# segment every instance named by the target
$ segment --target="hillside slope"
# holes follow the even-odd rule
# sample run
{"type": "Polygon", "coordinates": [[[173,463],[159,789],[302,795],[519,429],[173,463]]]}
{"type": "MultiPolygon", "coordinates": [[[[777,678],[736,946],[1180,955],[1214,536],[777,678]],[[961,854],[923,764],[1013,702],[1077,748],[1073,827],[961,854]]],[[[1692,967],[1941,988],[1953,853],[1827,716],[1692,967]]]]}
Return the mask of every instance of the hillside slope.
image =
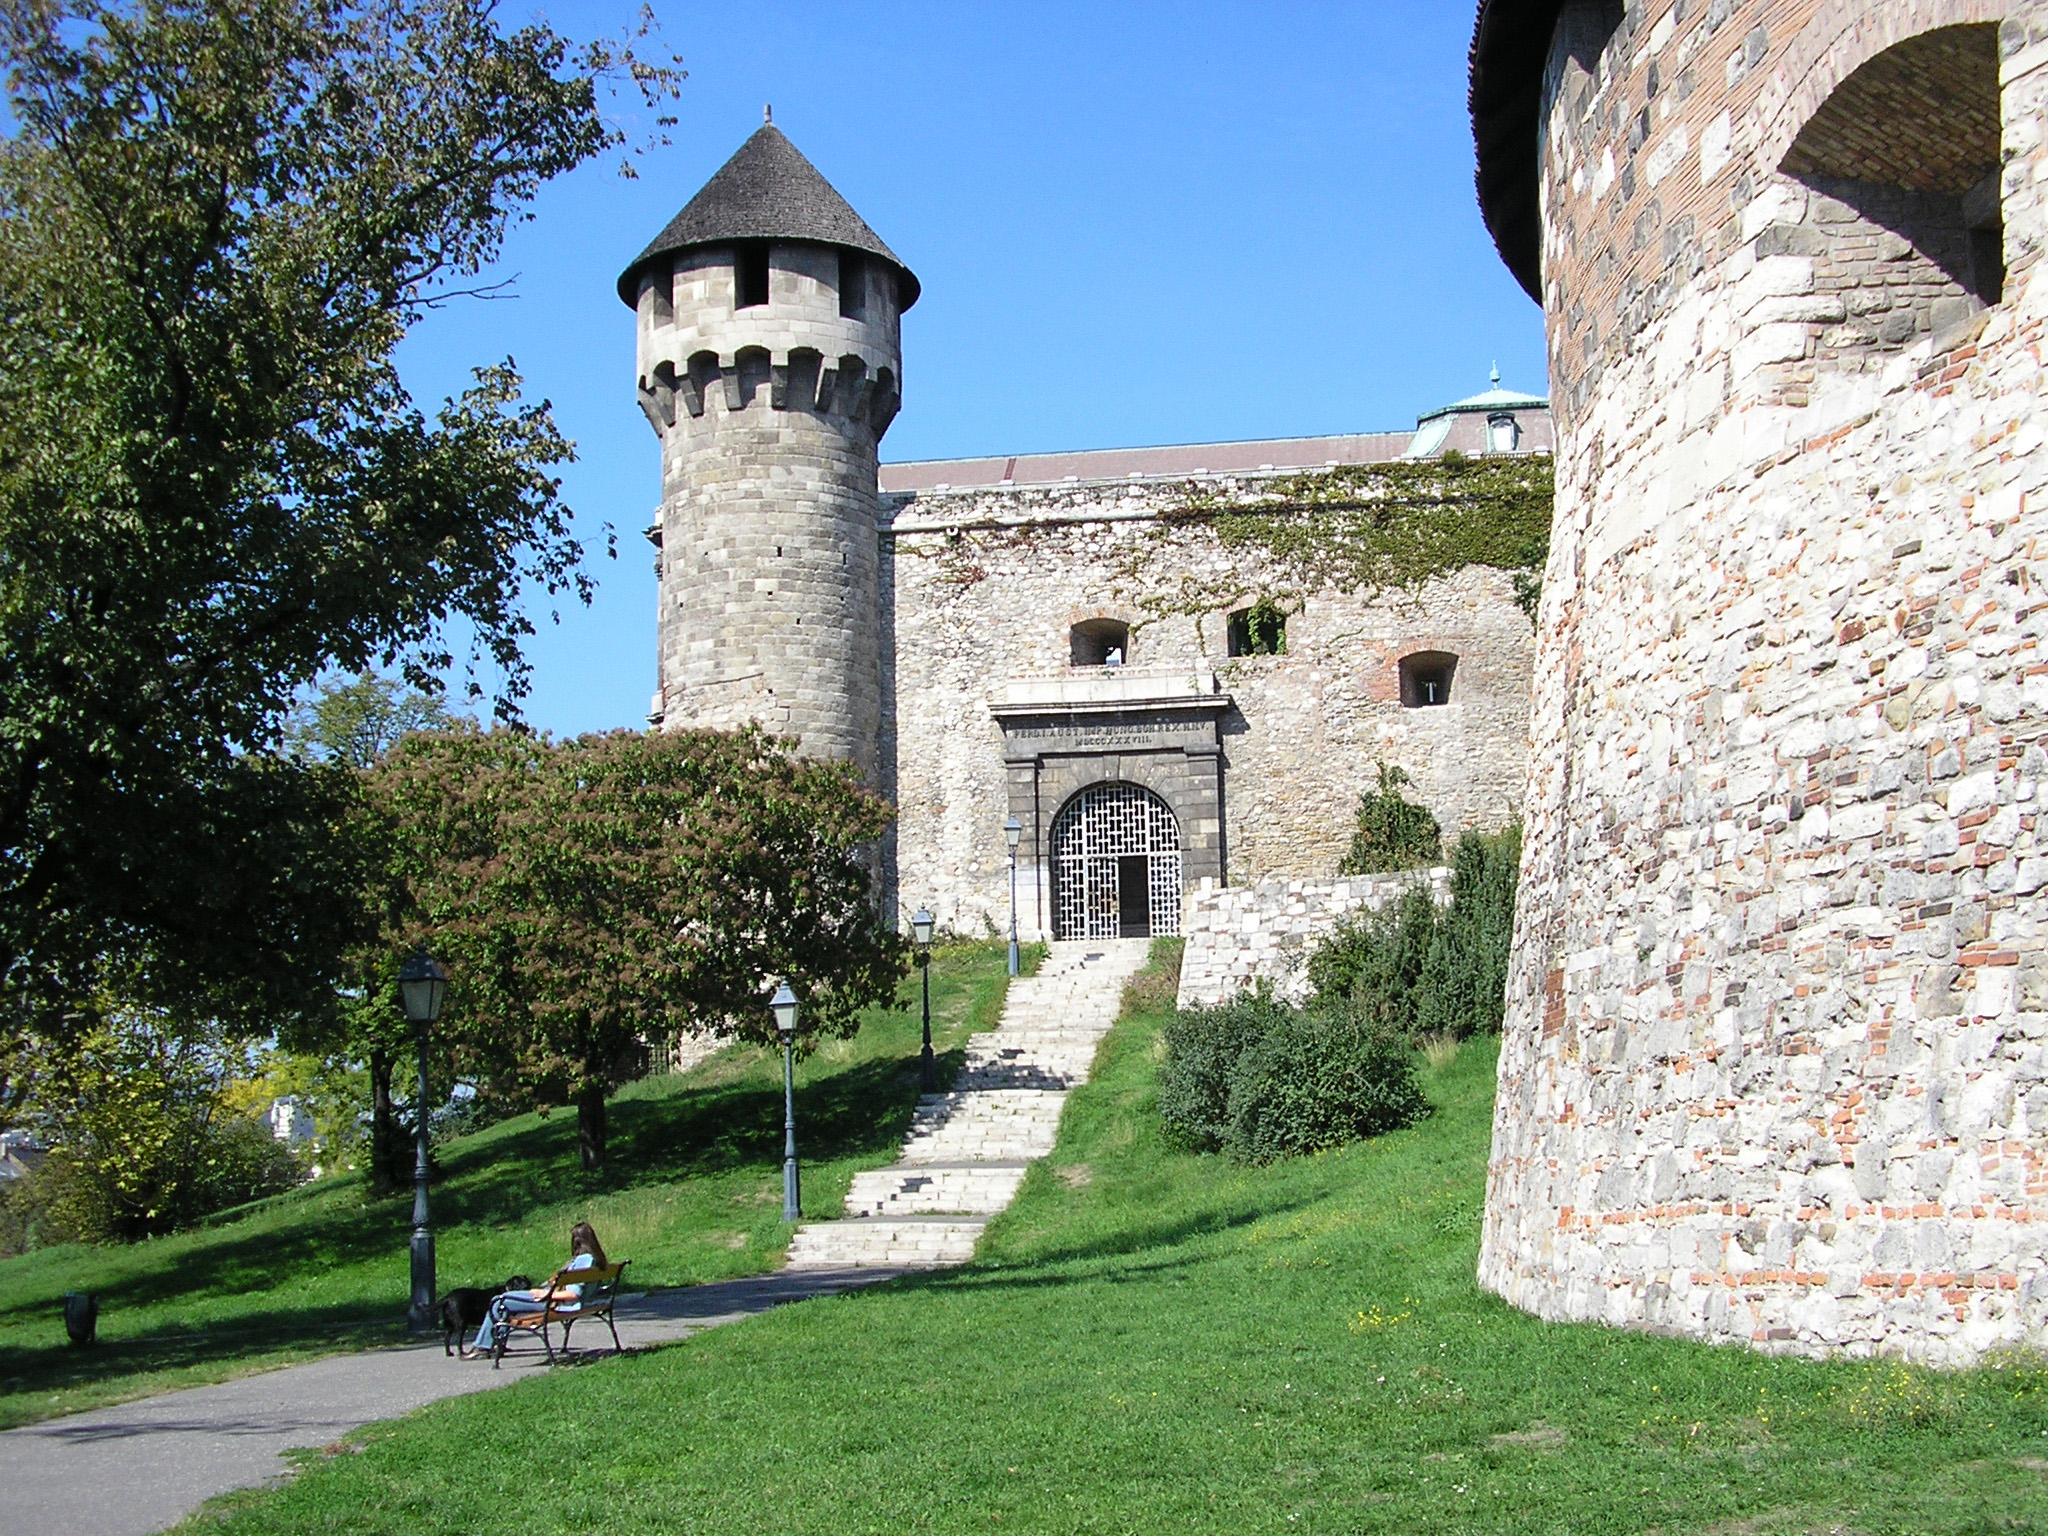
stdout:
{"type": "Polygon", "coordinates": [[[326,1458],[290,1486],[238,1502],[231,1532],[541,1533],[610,1529],[683,1533],[1168,1532],[1965,1532],[2048,1529],[2048,1379],[2034,1366],[1942,1378],[1881,1363],[1819,1366],[1593,1328],[1543,1325],[1478,1292],[1472,1280],[1491,1100],[1493,1052],[1480,1041],[1427,1083],[1439,1111],[1417,1128],[1331,1154],[1254,1171],[1163,1149],[1150,1100],[1161,1012],[1129,1015],[1105,1043],[1094,1081],[1071,1099],[1060,1140],[970,1267],[780,1311],[658,1352],[556,1373],[484,1399],[452,1400],[365,1435],[361,1454],[326,1458]]]}
{"type": "MultiPolygon", "coordinates": [[[[360,1175],[331,1177],[186,1232],[142,1244],[43,1249],[0,1263],[0,1427],[404,1337],[411,1195],[367,1200],[360,1175]],[[101,1296],[100,1345],[87,1352],[65,1347],[60,1298],[68,1290],[90,1290],[101,1296]]],[[[441,1174],[432,1194],[441,1286],[489,1285],[521,1272],[542,1279],[566,1258],[571,1223],[590,1218],[613,1255],[630,1260],[636,1289],[761,1273],[779,1266],[792,1229],[781,1221],[782,1089],[780,1053],[734,1046],[688,1073],[630,1084],[612,1102],[609,1168],[589,1175],[578,1167],[574,1112],[519,1116],[436,1148],[441,1174]]],[[[853,1173],[891,1160],[916,1104],[919,1031],[914,974],[903,988],[911,1011],[871,1010],[855,1038],[825,1044],[798,1069],[798,1118],[807,1212],[837,1214],[853,1173]]],[[[944,1052],[997,1019],[1006,987],[1004,946],[974,943],[935,950],[933,996],[936,1045],[944,1052]]]]}

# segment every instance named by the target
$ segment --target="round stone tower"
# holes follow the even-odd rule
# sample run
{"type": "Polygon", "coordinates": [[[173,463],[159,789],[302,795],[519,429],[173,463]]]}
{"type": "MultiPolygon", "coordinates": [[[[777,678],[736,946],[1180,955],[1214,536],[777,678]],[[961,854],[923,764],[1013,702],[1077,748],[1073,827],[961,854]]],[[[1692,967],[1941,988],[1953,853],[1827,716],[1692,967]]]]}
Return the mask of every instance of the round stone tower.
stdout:
{"type": "Polygon", "coordinates": [[[2048,237],[2048,0],[1483,0],[1473,50],[1472,103],[1483,211],[1508,266],[1545,308],[1558,443],[1556,517],[1540,612],[1524,861],[1480,1266],[1482,1282],[1527,1310],[1806,1353],[1893,1353],[1940,1364],[2048,1342],[2048,856],[2039,816],[2048,779],[2048,466],[2040,254],[2048,237]]]}
{"type": "Polygon", "coordinates": [[[649,532],[659,551],[659,690],[649,717],[658,725],[730,728],[752,720],[798,741],[806,754],[849,759],[874,776],[879,723],[877,449],[901,398],[899,317],[919,296],[915,277],[777,128],[764,123],[624,272],[617,291],[637,312],[638,399],[663,448],[663,492],[659,522],[649,532]]]}

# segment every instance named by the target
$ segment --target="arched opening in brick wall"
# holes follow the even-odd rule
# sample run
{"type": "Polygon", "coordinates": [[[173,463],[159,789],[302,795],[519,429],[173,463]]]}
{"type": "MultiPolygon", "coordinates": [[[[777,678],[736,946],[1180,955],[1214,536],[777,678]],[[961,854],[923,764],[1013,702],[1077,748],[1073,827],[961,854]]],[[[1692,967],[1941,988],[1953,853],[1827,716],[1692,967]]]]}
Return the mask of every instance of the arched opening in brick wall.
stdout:
{"type": "Polygon", "coordinates": [[[1814,314],[1821,322],[1820,359],[1898,350],[1931,333],[1940,333],[2002,297],[2005,274],[1998,180],[2001,157],[2001,118],[1996,24],[1980,23],[1937,28],[1910,37],[1868,60],[1841,81],[1800,129],[1780,165],[1813,193],[1803,225],[1765,230],[1757,254],[1811,256],[1815,263],[1814,314]]]}
{"type": "Polygon", "coordinates": [[[1056,815],[1050,836],[1055,938],[1099,939],[1172,935],[1181,931],[1182,853],[1178,821],[1164,799],[1133,783],[1100,783],[1076,793],[1056,815]]]}
{"type": "Polygon", "coordinates": [[[1081,621],[1070,628],[1070,664],[1077,667],[1121,666],[1129,660],[1130,626],[1117,619],[1100,618],[1081,621]]]}
{"type": "Polygon", "coordinates": [[[1399,687],[1401,704],[1407,708],[1425,708],[1449,704],[1458,660],[1455,654],[1438,651],[1420,651],[1404,657],[1399,661],[1399,687]]]}
{"type": "Polygon", "coordinates": [[[1574,120],[1583,119],[1598,85],[1602,55],[1627,16],[1623,0],[1566,0],[1558,15],[1543,96],[1545,104],[1540,120],[1548,120],[1552,104],[1561,101],[1574,120]]]}

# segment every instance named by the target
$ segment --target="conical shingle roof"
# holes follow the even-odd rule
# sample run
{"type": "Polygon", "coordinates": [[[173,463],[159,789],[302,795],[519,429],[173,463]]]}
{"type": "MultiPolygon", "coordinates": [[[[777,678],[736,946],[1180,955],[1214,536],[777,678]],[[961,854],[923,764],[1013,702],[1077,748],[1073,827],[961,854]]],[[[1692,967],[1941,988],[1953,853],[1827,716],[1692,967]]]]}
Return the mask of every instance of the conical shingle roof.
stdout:
{"type": "Polygon", "coordinates": [[[697,246],[749,239],[800,240],[832,245],[870,254],[890,263],[900,273],[900,308],[907,310],[918,298],[921,287],[913,274],[778,128],[769,123],[758,129],[623,272],[617,284],[620,297],[630,306],[636,304],[641,270],[658,259],[697,246]]]}

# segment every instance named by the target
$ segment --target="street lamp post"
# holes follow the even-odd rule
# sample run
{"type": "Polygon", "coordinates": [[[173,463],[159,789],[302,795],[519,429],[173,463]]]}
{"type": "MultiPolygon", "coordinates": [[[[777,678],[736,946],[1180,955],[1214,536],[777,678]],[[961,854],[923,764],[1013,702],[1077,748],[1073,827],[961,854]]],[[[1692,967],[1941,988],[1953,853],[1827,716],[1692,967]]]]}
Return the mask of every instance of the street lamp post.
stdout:
{"type": "Polygon", "coordinates": [[[416,1104],[416,1156],[413,1231],[410,1247],[411,1293],[408,1321],[416,1331],[432,1328],[436,1288],[434,1239],[430,1227],[428,1186],[430,1159],[428,1104],[427,1030],[440,1016],[448,980],[448,970],[423,949],[419,949],[402,965],[399,975],[399,991],[404,1012],[414,1028],[418,1065],[418,1088],[416,1104]]]}
{"type": "Polygon", "coordinates": [[[922,1056],[922,1091],[928,1094],[936,1092],[935,1064],[932,1043],[929,980],[930,950],[935,920],[928,909],[920,907],[912,918],[912,925],[922,979],[922,1005],[923,1027],[922,1056]]]}
{"type": "Polygon", "coordinates": [[[1022,826],[1016,815],[1011,815],[1004,825],[1009,858],[1010,930],[1008,954],[1008,973],[1012,978],[1020,974],[1020,956],[1017,932],[1017,906],[1016,883],[1018,850],[1022,834],[1022,826]]]}
{"type": "Polygon", "coordinates": [[[785,1144],[783,1221],[792,1223],[800,1220],[800,1195],[793,1108],[793,1047],[795,1042],[798,1000],[785,979],[769,1002],[785,1055],[785,1144]]]}

